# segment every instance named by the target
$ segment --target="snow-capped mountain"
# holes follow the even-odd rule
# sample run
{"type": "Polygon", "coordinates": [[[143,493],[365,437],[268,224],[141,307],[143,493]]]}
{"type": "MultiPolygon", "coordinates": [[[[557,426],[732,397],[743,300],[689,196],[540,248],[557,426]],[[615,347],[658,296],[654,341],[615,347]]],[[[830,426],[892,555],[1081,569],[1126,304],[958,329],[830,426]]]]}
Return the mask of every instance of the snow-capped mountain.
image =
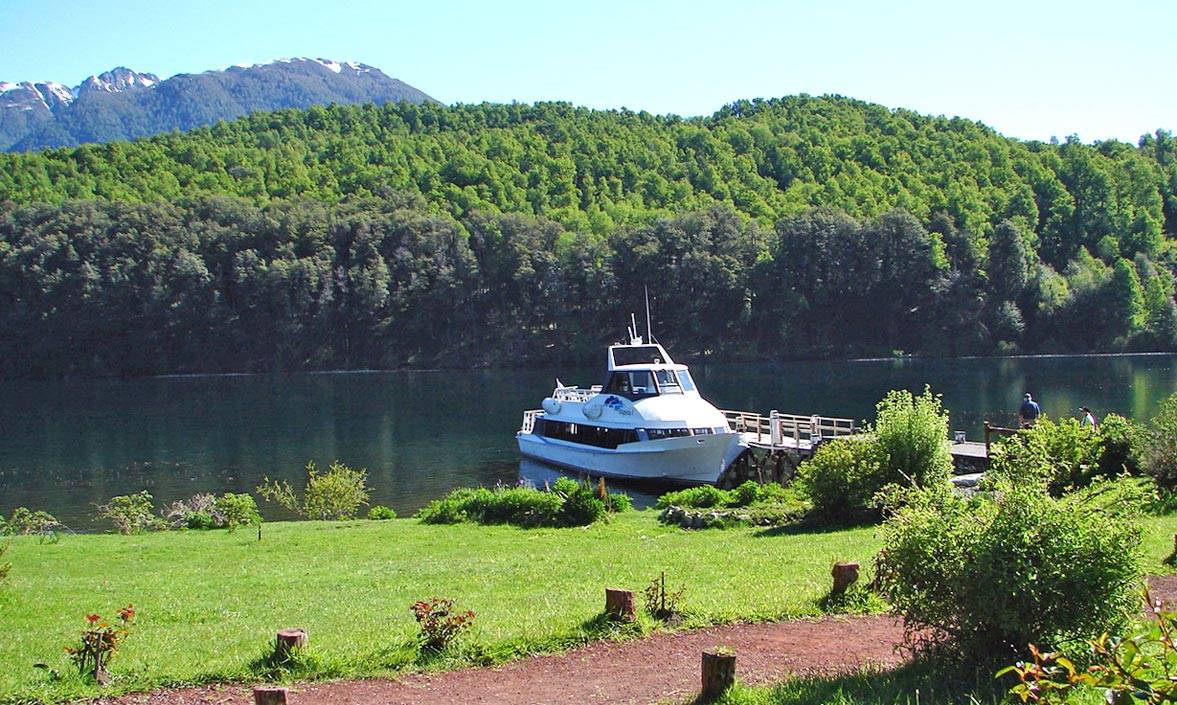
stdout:
{"type": "Polygon", "coordinates": [[[192,74],[180,74],[162,81],[158,76],[121,67],[89,77],[73,88],[54,82],[0,82],[0,150],[22,151],[141,137],[177,129],[186,130],[260,110],[307,107],[314,104],[405,101],[412,102],[433,101],[429,96],[367,64],[300,57],[192,74]]]}

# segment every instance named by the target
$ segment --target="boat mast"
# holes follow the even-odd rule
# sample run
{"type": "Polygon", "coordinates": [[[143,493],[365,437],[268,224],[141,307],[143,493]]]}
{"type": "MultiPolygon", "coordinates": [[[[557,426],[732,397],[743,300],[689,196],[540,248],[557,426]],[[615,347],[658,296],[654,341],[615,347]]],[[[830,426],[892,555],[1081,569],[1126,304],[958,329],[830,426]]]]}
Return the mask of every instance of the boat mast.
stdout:
{"type": "Polygon", "coordinates": [[[652,343],[653,339],[651,327],[650,306],[649,300],[648,285],[644,285],[645,297],[645,302],[647,325],[647,341],[652,343]]]}

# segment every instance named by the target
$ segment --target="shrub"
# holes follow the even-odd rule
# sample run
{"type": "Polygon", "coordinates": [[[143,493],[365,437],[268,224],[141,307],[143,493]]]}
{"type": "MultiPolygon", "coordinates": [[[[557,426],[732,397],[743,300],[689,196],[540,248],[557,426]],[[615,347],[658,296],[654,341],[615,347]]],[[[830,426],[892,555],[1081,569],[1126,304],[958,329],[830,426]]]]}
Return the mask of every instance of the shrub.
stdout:
{"type": "Polygon", "coordinates": [[[456,611],[453,600],[436,598],[425,601],[417,601],[410,608],[419,625],[420,630],[418,639],[422,647],[435,651],[443,650],[463,631],[471,627],[476,614],[469,610],[462,612],[456,611]]]}
{"type": "Polygon", "coordinates": [[[1144,441],[1143,462],[1144,469],[1156,479],[1158,485],[1168,490],[1177,489],[1177,392],[1162,401],[1158,414],[1152,419],[1144,441]]]}
{"type": "Polygon", "coordinates": [[[1022,702],[1063,703],[1071,701],[1071,696],[1088,689],[1104,690],[1104,702],[1116,704],[1140,702],[1151,703],[1174,702],[1177,698],[1177,681],[1172,677],[1177,668],[1177,613],[1160,608],[1154,620],[1150,620],[1127,638],[1114,638],[1105,633],[1098,638],[1088,641],[1087,668],[1076,668],[1074,661],[1060,652],[1043,652],[1031,644],[1029,648],[1032,660],[1015,664],[998,672],[997,677],[1012,674],[1019,680],[1009,691],[1022,702]]]}
{"type": "Polygon", "coordinates": [[[800,464],[797,477],[812,501],[814,513],[828,519],[843,518],[867,510],[873,497],[886,483],[887,477],[884,473],[877,445],[868,438],[834,439],[821,445],[810,459],[800,464]]]}
{"type": "Polygon", "coordinates": [[[1145,441],[1145,433],[1143,428],[1122,416],[1115,414],[1107,414],[1098,425],[1099,448],[1097,461],[1098,475],[1106,477],[1114,477],[1122,474],[1137,475],[1141,471],[1140,454],[1145,441]]]}
{"type": "Polygon", "coordinates": [[[993,449],[988,474],[989,482],[1006,481],[1017,484],[1028,483],[1044,486],[1056,497],[1069,490],[1089,484],[1096,474],[1101,454],[1100,436],[1082,427],[1076,419],[1063,419],[1056,423],[1043,417],[1035,425],[1004,440],[993,449]]]}
{"type": "Polygon", "coordinates": [[[144,490],[131,495],[115,496],[104,505],[99,505],[100,517],[111,520],[119,532],[123,534],[136,534],[145,531],[167,528],[163,521],[154,515],[152,495],[148,491],[144,490]]]}
{"type": "Polygon", "coordinates": [[[316,471],[314,461],[309,461],[306,467],[307,479],[301,502],[296,496],[288,482],[271,480],[265,476],[257,491],[264,499],[278,504],[304,518],[324,520],[343,520],[355,518],[361,505],[367,504],[369,496],[366,484],[366,471],[355,470],[337,461],[333,462],[325,472],[316,471]]]}
{"type": "Polygon", "coordinates": [[[57,540],[57,531],[63,527],[54,516],[43,511],[32,511],[25,507],[18,507],[13,510],[10,518],[5,522],[0,516],[0,533],[23,535],[37,535],[44,539],[57,540]]]}
{"type": "Polygon", "coordinates": [[[900,482],[904,479],[925,486],[946,481],[953,471],[953,462],[948,435],[949,423],[948,414],[942,407],[940,396],[931,394],[930,388],[925,387],[925,391],[917,397],[904,390],[892,390],[876,406],[876,421],[871,434],[878,451],[878,458],[885,476],[880,486],[889,482],[900,482]]]}
{"type": "Polygon", "coordinates": [[[550,491],[518,486],[500,486],[493,488],[461,488],[453,491],[444,498],[433,501],[417,512],[416,517],[426,524],[449,524],[469,521],[484,524],[510,524],[527,527],[588,525],[600,519],[609,511],[621,511],[632,506],[630,498],[623,494],[607,493],[604,501],[599,498],[596,490],[588,484],[562,477],[555,482],[550,491]]]}
{"type": "Polygon", "coordinates": [[[375,505],[370,508],[367,517],[371,520],[390,520],[396,518],[396,512],[389,507],[382,505],[375,505]]]}
{"type": "Polygon", "coordinates": [[[580,486],[564,497],[557,519],[558,523],[565,526],[585,526],[593,523],[605,515],[606,511],[605,502],[596,495],[593,490],[586,486],[580,486]]]}
{"type": "Polygon", "coordinates": [[[948,414],[943,410],[940,398],[926,388],[919,397],[905,390],[892,390],[876,405],[877,413],[875,425],[858,438],[836,439],[819,447],[813,457],[799,466],[799,476],[813,503],[815,514],[830,519],[854,518],[871,511],[875,494],[890,484],[927,486],[945,484],[952,471],[951,445],[948,441],[948,414]]]}
{"type": "Polygon", "coordinates": [[[243,493],[226,493],[219,497],[210,493],[199,493],[186,500],[175,500],[163,513],[163,517],[173,529],[185,528],[200,530],[219,528],[228,528],[231,533],[241,526],[260,524],[261,518],[256,503],[251,495],[243,493]]]}
{"type": "Polygon", "coordinates": [[[132,604],[117,611],[118,621],[114,626],[104,622],[98,614],[91,614],[86,617],[86,626],[82,633],[80,643],[76,646],[69,646],[65,649],[81,675],[92,677],[103,685],[108,681],[107,668],[121,642],[125,639],[135,618],[135,611],[132,604]]]}
{"type": "Polygon", "coordinates": [[[249,493],[226,493],[215,499],[214,505],[215,513],[214,517],[219,527],[227,528],[231,534],[240,526],[255,526],[261,523],[262,519],[255,500],[249,493]]]}
{"type": "Polygon", "coordinates": [[[730,496],[728,491],[722,490],[710,485],[704,485],[665,493],[660,496],[656,504],[657,508],[665,508],[671,506],[679,506],[697,508],[708,508],[725,505],[730,496]]]}
{"type": "Polygon", "coordinates": [[[1137,580],[1139,575],[1140,530],[1130,518],[1140,501],[1132,483],[1101,483],[1057,500],[1038,487],[1005,485],[993,498],[961,499],[945,488],[909,490],[903,504],[884,524],[884,548],[878,560],[878,579],[883,591],[913,633],[930,630],[956,655],[981,657],[1023,648],[1030,642],[1050,649],[1073,639],[1088,638],[1123,625],[1138,606],[1137,580]]]}
{"type": "Polygon", "coordinates": [[[644,591],[645,603],[645,609],[653,618],[661,620],[673,620],[681,617],[682,613],[679,604],[685,593],[685,586],[680,587],[677,591],[667,589],[665,571],[658,576],[654,578],[644,591]]]}

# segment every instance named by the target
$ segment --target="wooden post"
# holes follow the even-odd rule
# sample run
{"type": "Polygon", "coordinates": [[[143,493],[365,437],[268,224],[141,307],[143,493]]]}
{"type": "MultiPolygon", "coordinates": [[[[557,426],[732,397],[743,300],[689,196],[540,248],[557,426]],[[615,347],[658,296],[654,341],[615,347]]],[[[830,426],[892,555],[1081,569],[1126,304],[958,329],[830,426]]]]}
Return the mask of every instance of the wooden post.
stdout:
{"type": "Polygon", "coordinates": [[[293,652],[305,647],[308,640],[308,636],[306,630],[301,628],[291,628],[278,631],[275,644],[274,659],[279,662],[287,660],[293,652]]]}
{"type": "Polygon", "coordinates": [[[703,700],[710,700],[716,698],[732,686],[735,680],[736,656],[730,653],[703,652],[702,656],[701,673],[702,689],[701,696],[703,700]]]}
{"type": "Polygon", "coordinates": [[[984,423],[984,440],[985,444],[986,456],[987,458],[989,456],[990,446],[990,425],[987,419],[984,423]]]}
{"type": "Polygon", "coordinates": [[[833,584],[831,594],[841,594],[851,585],[857,581],[859,576],[859,565],[856,561],[847,563],[835,563],[832,570],[833,584]]]}
{"type": "Polygon", "coordinates": [[[1177,555],[1177,534],[1174,534],[1174,546],[1173,553],[1176,557],[1177,555]]]}
{"type": "Polygon", "coordinates": [[[619,589],[605,588],[605,595],[606,600],[605,611],[609,617],[629,622],[636,621],[635,594],[631,591],[619,589]]]}
{"type": "Polygon", "coordinates": [[[255,705],[287,705],[287,689],[282,687],[272,686],[255,686],[253,689],[253,696],[255,705]]]}

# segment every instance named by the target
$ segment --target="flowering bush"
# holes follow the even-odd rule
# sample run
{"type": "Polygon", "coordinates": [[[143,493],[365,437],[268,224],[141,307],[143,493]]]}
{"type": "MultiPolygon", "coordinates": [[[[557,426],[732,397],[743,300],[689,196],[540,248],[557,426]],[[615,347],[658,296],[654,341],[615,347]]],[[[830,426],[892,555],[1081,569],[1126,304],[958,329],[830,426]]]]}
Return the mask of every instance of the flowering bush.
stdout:
{"type": "Polygon", "coordinates": [[[420,626],[419,641],[424,648],[436,651],[443,650],[463,631],[471,627],[476,614],[472,611],[459,612],[455,611],[453,599],[434,598],[427,601],[417,601],[410,608],[420,626]]]}
{"type": "Polygon", "coordinates": [[[256,490],[265,500],[276,503],[290,511],[308,519],[321,520],[346,520],[355,518],[360,506],[368,503],[369,495],[366,483],[366,471],[354,469],[338,461],[332,463],[326,471],[319,471],[312,460],[306,465],[307,480],[302,499],[298,498],[289,483],[264,477],[261,485],[256,490]]]}
{"type": "Polygon", "coordinates": [[[144,490],[134,494],[122,496],[115,496],[107,503],[99,506],[101,518],[109,519],[121,534],[136,534],[151,530],[158,530],[166,528],[166,524],[154,514],[153,505],[153,497],[148,491],[144,490]]]}
{"type": "Polygon", "coordinates": [[[86,617],[86,627],[82,633],[80,644],[76,646],[67,646],[65,650],[82,676],[89,675],[101,684],[105,684],[110,680],[106,668],[118,647],[128,634],[136,613],[132,604],[116,611],[118,623],[113,625],[106,622],[97,614],[91,614],[86,617]]]}

